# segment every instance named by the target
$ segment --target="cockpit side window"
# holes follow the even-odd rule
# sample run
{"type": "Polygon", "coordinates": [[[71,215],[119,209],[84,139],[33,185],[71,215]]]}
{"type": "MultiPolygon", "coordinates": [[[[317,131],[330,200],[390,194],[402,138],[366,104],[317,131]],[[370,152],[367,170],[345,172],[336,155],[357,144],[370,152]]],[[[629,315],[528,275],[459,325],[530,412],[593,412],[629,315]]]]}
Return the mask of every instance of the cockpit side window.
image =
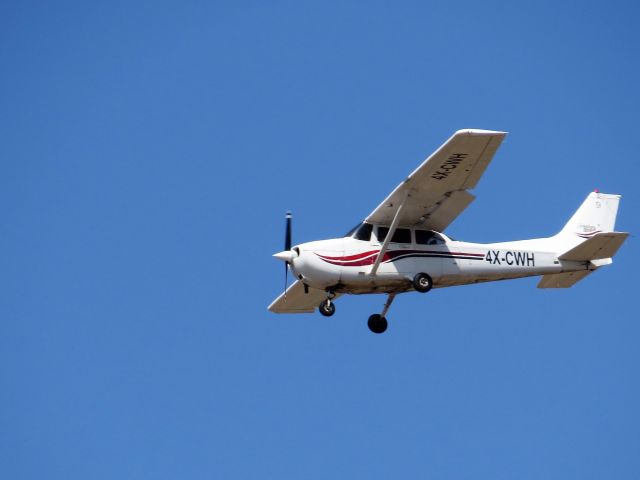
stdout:
{"type": "Polygon", "coordinates": [[[411,243],[411,230],[404,228],[397,228],[394,233],[393,238],[392,236],[391,242],[398,243],[411,243]]]}
{"type": "Polygon", "coordinates": [[[436,232],[424,230],[415,230],[416,242],[417,244],[428,245],[441,245],[445,243],[444,239],[438,234],[436,232]]]}
{"type": "MultiPolygon", "coordinates": [[[[404,228],[397,228],[394,233],[392,239],[391,237],[391,242],[396,243],[411,243],[411,230],[404,228]]],[[[377,238],[380,243],[384,242],[387,236],[389,229],[388,227],[383,227],[379,226],[377,229],[377,238]]]]}
{"type": "Polygon", "coordinates": [[[353,236],[356,240],[369,241],[371,237],[373,226],[367,223],[363,223],[358,227],[353,236]]]}

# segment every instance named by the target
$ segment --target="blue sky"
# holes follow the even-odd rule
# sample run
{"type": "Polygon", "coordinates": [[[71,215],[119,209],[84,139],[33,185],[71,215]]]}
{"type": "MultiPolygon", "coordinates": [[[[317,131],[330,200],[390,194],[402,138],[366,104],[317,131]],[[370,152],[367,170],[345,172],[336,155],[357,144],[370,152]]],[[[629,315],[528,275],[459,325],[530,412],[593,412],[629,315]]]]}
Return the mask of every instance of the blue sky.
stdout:
{"type": "Polygon", "coordinates": [[[69,478],[407,478],[634,479],[640,474],[639,326],[635,300],[637,272],[639,111],[638,10],[634,2],[564,2],[313,2],[4,2],[0,7],[0,187],[2,218],[0,288],[0,477],[16,479],[69,478]],[[335,317],[272,315],[265,308],[282,290],[282,264],[270,256],[282,248],[285,210],[294,211],[294,243],[337,236],[368,214],[394,186],[454,131],[461,128],[499,129],[511,132],[475,191],[478,198],[446,232],[468,241],[499,241],[555,234],[592,189],[623,194],[617,228],[632,233],[613,263],[569,290],[539,291],[534,278],[399,296],[389,313],[390,329],[379,337],[366,330],[366,317],[382,308],[383,296],[341,297],[335,317]]]}

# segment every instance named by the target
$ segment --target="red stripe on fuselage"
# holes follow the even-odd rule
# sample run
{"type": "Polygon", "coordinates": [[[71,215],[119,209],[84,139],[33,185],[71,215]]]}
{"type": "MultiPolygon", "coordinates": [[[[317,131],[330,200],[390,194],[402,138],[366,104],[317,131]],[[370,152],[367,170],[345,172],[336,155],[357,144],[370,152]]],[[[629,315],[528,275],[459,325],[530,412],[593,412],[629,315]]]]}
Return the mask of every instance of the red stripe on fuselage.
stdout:
{"type": "MultiPolygon", "coordinates": [[[[316,253],[316,255],[326,262],[334,265],[343,266],[361,266],[372,265],[379,251],[378,249],[358,254],[346,256],[338,256],[334,257],[321,255],[316,253]]],[[[473,258],[484,258],[485,253],[471,253],[425,250],[396,250],[387,252],[383,255],[382,262],[386,262],[400,256],[415,254],[436,255],[441,257],[458,257],[463,256],[473,258]]]]}
{"type": "Polygon", "coordinates": [[[361,253],[347,256],[329,256],[321,255],[316,253],[316,255],[325,260],[346,261],[359,259],[367,256],[379,253],[379,250],[372,250],[365,252],[361,253]]]}

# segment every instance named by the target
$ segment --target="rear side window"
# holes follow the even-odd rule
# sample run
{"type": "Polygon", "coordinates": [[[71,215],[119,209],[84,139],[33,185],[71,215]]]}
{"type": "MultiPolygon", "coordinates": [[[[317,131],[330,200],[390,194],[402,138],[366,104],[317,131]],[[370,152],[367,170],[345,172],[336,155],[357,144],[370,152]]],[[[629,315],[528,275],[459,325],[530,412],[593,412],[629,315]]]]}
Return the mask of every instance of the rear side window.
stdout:
{"type": "Polygon", "coordinates": [[[415,230],[416,242],[417,244],[430,245],[440,245],[445,243],[441,236],[436,233],[432,231],[420,230],[415,230]]]}

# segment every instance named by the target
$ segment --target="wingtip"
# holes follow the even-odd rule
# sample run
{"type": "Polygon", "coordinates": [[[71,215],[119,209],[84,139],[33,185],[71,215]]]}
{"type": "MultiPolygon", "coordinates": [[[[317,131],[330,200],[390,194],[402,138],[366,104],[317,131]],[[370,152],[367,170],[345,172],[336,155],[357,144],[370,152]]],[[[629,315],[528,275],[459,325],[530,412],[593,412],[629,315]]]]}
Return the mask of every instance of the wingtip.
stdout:
{"type": "Polygon", "coordinates": [[[480,129],[462,129],[457,131],[456,130],[456,134],[463,134],[480,136],[481,135],[501,135],[503,136],[508,134],[508,132],[504,131],[496,131],[480,129]]]}

